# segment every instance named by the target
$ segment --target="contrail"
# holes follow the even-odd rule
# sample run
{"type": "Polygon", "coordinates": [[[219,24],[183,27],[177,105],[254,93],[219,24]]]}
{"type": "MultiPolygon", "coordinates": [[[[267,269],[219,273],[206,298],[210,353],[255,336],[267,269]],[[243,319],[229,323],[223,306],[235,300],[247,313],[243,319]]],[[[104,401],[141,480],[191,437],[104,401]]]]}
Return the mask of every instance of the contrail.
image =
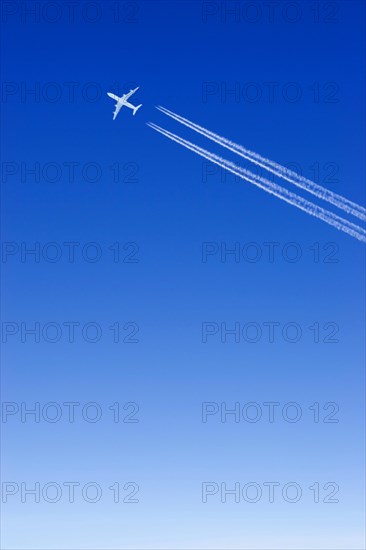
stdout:
{"type": "Polygon", "coordinates": [[[298,208],[322,220],[336,228],[361,241],[366,243],[366,237],[364,229],[320,207],[268,180],[238,166],[170,132],[152,123],[146,123],[153,129],[179,144],[223,168],[273,195],[298,208]]]}
{"type": "Polygon", "coordinates": [[[319,185],[312,181],[281,165],[247,149],[198,125],[187,119],[161,106],[155,107],[168,116],[213,141],[255,164],[284,179],[296,186],[303,189],[319,198],[328,202],[348,213],[362,220],[366,221],[366,209],[359,205],[319,185]]]}

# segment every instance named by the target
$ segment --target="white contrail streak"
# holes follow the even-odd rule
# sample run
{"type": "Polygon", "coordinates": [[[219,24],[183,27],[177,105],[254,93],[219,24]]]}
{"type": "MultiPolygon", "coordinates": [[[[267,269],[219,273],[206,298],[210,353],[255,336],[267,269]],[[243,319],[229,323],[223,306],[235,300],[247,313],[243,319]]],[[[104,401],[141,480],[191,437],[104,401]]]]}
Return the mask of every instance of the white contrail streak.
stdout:
{"type": "Polygon", "coordinates": [[[204,128],[181,116],[161,106],[157,106],[156,108],[171,118],[224,147],[255,164],[284,179],[296,186],[303,189],[319,198],[328,202],[348,213],[362,220],[366,221],[366,209],[359,205],[325,188],[287,168],[275,162],[265,158],[235,143],[204,128]]]}
{"type": "Polygon", "coordinates": [[[358,226],[308,201],[272,182],[238,166],[170,132],[152,123],[146,123],[153,129],[179,144],[223,168],[260,188],[292,205],[322,220],[336,228],[361,241],[366,242],[365,230],[358,226]]]}

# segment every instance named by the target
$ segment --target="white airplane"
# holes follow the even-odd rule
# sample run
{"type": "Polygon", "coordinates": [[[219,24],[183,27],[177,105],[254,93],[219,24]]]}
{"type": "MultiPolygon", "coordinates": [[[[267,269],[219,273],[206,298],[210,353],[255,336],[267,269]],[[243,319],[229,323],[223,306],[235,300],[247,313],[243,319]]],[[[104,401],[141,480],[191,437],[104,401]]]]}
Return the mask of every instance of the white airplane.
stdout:
{"type": "Polygon", "coordinates": [[[115,107],[116,107],[114,112],[113,115],[113,119],[114,121],[122,107],[123,106],[124,106],[128,107],[133,110],[133,115],[135,115],[137,111],[142,105],[142,104],[139,105],[135,107],[130,102],[129,104],[128,99],[140,88],[138,87],[120,97],[112,93],[108,93],[106,94],[117,102],[115,107]]]}

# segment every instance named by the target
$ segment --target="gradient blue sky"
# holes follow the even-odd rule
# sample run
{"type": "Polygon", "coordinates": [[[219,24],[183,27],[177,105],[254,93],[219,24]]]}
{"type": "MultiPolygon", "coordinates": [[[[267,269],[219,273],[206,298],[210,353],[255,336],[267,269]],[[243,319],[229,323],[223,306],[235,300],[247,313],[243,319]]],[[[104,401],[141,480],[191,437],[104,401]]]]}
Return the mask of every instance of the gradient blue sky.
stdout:
{"type": "Polygon", "coordinates": [[[361,204],[365,198],[365,5],[362,1],[312,2],[279,2],[271,19],[267,2],[237,2],[237,17],[226,13],[236,2],[153,1],[97,2],[96,22],[90,1],[77,4],[72,22],[65,2],[26,2],[43,10],[35,15],[26,14],[20,2],[3,3],[3,31],[3,241],[19,247],[56,243],[63,253],[58,263],[3,254],[3,321],[20,330],[3,343],[3,401],[16,403],[97,402],[103,411],[102,420],[91,424],[78,416],[74,422],[21,421],[19,413],[3,419],[2,479],[16,483],[97,482],[104,493],[99,503],[68,502],[64,494],[58,503],[21,501],[20,492],[2,503],[2,544],[5,549],[318,549],[364,549],[364,245],[265,193],[218,170],[208,176],[206,162],[154,132],[144,124],[151,120],[215,152],[223,151],[184,129],[153,108],[160,104],[280,163],[297,163],[308,178],[319,168],[319,183],[361,204]],[[269,401],[300,404],[304,417],[295,424],[276,417],[275,422],[220,422],[218,414],[202,423],[201,402],[262,404],[269,401]],[[229,486],[251,482],[297,482],[304,492],[300,502],[290,504],[279,497],[271,504],[264,497],[257,503],[221,501],[219,493],[202,503],[201,484],[208,481],[229,486]],[[264,334],[257,343],[221,341],[218,334],[202,342],[202,326],[204,322],[233,324],[296,323],[303,329],[300,341],[291,345],[278,335],[271,344],[264,334]],[[103,332],[98,343],[85,342],[79,330],[71,344],[64,329],[59,342],[21,340],[22,324],[69,323],[96,323],[103,332]],[[219,253],[202,262],[202,246],[206,241],[230,248],[252,242],[264,253],[259,262],[221,260],[219,253]],[[112,121],[113,104],[105,92],[127,92],[131,85],[142,85],[132,102],[143,106],[134,118],[126,108],[112,121]],[[139,503],[114,503],[108,486],[134,481],[140,485],[139,503]],[[138,423],[114,423],[108,407],[115,403],[138,402],[138,423]],[[338,503],[313,503],[310,484],[338,483],[338,503]],[[338,404],[337,423],[313,422],[309,408],[314,402],[338,404]],[[110,325],[138,324],[137,343],[114,343],[110,325]],[[79,250],[90,241],[98,244],[103,256],[95,263],[86,261],[79,250]],[[23,171],[38,163],[42,171],[53,162],[61,177],[52,183],[52,168],[38,180],[23,171]],[[303,254],[297,263],[286,261],[281,253],[291,241],[303,254]],[[93,183],[81,174],[88,163],[97,163],[101,175],[93,183]],[[326,322],[338,325],[337,343],[324,343],[326,322]],[[80,242],[73,264],[67,258],[66,242],[80,242]],[[268,262],[265,243],[278,242],[275,262],[268,262]],[[138,260],[115,262],[111,246],[120,242],[122,257],[138,260]],[[314,343],[309,325],[321,324],[321,342],[314,343]],[[288,101],[285,91],[296,87],[301,93],[298,101],[288,101]],[[273,100],[268,96],[268,81],[277,83],[273,100]],[[223,92],[236,86],[241,95],[237,98],[223,92]],[[262,95],[254,102],[246,95],[255,89],[262,95]],[[73,182],[66,166],[76,162],[73,182]],[[116,162],[120,167],[120,182],[114,180],[116,162]],[[320,250],[319,262],[314,260],[314,247],[320,250]],[[24,90],[39,89],[39,98],[24,90]]]}

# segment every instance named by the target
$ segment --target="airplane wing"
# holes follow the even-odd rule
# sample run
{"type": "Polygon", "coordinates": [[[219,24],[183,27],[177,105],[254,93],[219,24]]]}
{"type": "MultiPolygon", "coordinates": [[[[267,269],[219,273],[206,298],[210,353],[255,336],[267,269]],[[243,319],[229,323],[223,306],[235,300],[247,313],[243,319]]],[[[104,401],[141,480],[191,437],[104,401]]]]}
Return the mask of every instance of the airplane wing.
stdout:
{"type": "Polygon", "coordinates": [[[119,112],[123,105],[123,103],[121,102],[117,102],[115,108],[115,110],[113,114],[113,119],[114,121],[117,116],[119,112]]]}
{"type": "Polygon", "coordinates": [[[140,88],[138,87],[134,89],[127,93],[123,96],[123,100],[127,100],[140,88]]]}

